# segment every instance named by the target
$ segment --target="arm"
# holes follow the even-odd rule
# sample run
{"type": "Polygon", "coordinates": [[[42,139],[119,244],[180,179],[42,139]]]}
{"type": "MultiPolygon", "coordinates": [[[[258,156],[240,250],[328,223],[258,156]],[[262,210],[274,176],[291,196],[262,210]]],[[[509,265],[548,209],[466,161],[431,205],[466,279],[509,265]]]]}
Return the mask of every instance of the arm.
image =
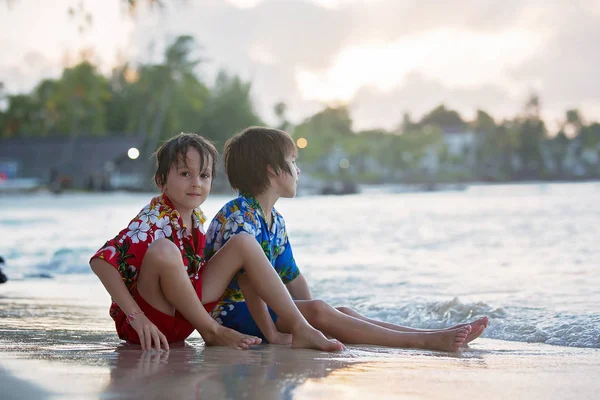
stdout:
{"type": "Polygon", "coordinates": [[[307,282],[301,272],[296,278],[286,284],[288,290],[293,299],[298,300],[311,300],[312,298],[307,282]]]}
{"type": "MultiPolygon", "coordinates": [[[[98,277],[112,298],[126,315],[136,312],[141,312],[138,305],[127,289],[118,271],[109,263],[99,258],[93,258],[90,263],[91,268],[98,277]]],[[[152,342],[148,346],[148,341],[143,339],[147,326],[156,350],[160,350],[162,344],[167,351],[169,346],[165,336],[156,327],[144,314],[137,314],[135,318],[131,322],[131,326],[135,329],[139,336],[141,345],[143,350],[151,350],[152,342]]]]}
{"type": "Polygon", "coordinates": [[[246,301],[247,306],[250,313],[260,330],[268,341],[272,344],[290,344],[292,339],[291,335],[282,333],[278,331],[268,311],[266,303],[259,297],[252,287],[247,276],[241,273],[238,277],[238,283],[246,301]]]}
{"type": "Polygon", "coordinates": [[[99,258],[94,258],[90,263],[91,268],[98,277],[112,298],[127,316],[133,312],[140,311],[139,307],[127,289],[118,271],[111,265],[107,262],[99,258]]]}

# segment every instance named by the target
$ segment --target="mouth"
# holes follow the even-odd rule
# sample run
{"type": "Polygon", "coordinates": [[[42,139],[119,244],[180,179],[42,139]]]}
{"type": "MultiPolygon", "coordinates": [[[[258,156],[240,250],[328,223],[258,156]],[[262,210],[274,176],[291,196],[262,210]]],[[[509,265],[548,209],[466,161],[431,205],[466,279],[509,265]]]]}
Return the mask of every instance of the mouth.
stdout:
{"type": "Polygon", "coordinates": [[[201,197],[202,195],[203,194],[191,193],[187,193],[188,196],[197,197],[201,197]]]}

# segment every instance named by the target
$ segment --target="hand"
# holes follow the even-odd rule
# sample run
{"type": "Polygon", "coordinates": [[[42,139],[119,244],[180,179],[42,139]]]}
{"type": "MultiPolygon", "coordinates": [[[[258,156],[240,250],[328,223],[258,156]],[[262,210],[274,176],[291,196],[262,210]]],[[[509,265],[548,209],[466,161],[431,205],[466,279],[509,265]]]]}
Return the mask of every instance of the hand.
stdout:
{"type": "Polygon", "coordinates": [[[283,333],[277,331],[271,334],[267,337],[269,344],[282,345],[287,345],[292,343],[292,335],[283,333]]]}
{"type": "Polygon", "coordinates": [[[137,314],[134,319],[129,322],[137,333],[139,337],[142,350],[151,350],[154,343],[154,348],[159,352],[161,349],[161,343],[165,350],[169,351],[169,345],[167,340],[163,333],[143,314],[137,314]]]}
{"type": "Polygon", "coordinates": [[[143,351],[145,352],[141,353],[136,367],[131,370],[136,376],[138,378],[143,378],[154,374],[160,371],[169,358],[169,352],[143,351]]]}

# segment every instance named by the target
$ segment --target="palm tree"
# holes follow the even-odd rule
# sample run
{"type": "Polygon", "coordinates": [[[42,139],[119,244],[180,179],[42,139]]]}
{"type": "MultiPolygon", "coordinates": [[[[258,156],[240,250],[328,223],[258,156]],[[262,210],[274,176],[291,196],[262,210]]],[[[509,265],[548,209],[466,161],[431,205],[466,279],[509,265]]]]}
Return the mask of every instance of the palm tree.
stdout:
{"type": "Polygon", "coordinates": [[[193,70],[203,59],[190,59],[190,54],[195,46],[195,42],[192,36],[186,35],[182,35],[177,37],[173,43],[165,50],[165,60],[163,64],[148,67],[145,71],[148,77],[152,78],[153,86],[149,92],[151,106],[154,105],[154,117],[147,140],[145,154],[150,155],[155,150],[164,128],[165,120],[171,104],[173,93],[177,85],[181,82],[191,78],[196,79],[193,70]]]}

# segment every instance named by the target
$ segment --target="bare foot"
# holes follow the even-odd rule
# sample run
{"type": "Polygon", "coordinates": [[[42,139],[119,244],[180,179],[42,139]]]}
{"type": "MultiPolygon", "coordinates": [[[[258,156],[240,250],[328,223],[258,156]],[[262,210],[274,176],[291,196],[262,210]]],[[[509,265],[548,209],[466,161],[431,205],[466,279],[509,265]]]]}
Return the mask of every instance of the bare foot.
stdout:
{"type": "Polygon", "coordinates": [[[478,330],[474,330],[473,327],[471,331],[468,335],[463,345],[463,346],[467,346],[468,344],[469,343],[480,336],[484,331],[486,327],[482,325],[481,325],[478,330]]]}
{"type": "Polygon", "coordinates": [[[472,341],[481,335],[484,331],[488,324],[488,318],[489,317],[485,316],[477,320],[469,323],[457,325],[447,329],[452,330],[470,325],[472,329],[464,343],[466,344],[472,341]]]}
{"type": "Polygon", "coordinates": [[[457,352],[465,342],[467,337],[471,331],[471,325],[467,325],[462,327],[451,330],[446,330],[442,331],[425,333],[425,339],[424,348],[432,350],[437,350],[453,352],[457,352]]]}
{"type": "Polygon", "coordinates": [[[208,346],[224,346],[244,350],[248,349],[251,346],[260,344],[263,340],[257,337],[246,335],[226,327],[220,325],[214,334],[207,334],[203,335],[203,339],[208,346]]]}
{"type": "Polygon", "coordinates": [[[311,327],[306,327],[292,335],[292,348],[301,348],[314,349],[324,351],[340,351],[345,349],[342,343],[334,339],[330,340],[325,337],[321,332],[311,327]]]}
{"type": "Polygon", "coordinates": [[[268,338],[269,344],[283,345],[287,345],[292,343],[292,335],[279,332],[275,333],[272,337],[268,338]]]}

